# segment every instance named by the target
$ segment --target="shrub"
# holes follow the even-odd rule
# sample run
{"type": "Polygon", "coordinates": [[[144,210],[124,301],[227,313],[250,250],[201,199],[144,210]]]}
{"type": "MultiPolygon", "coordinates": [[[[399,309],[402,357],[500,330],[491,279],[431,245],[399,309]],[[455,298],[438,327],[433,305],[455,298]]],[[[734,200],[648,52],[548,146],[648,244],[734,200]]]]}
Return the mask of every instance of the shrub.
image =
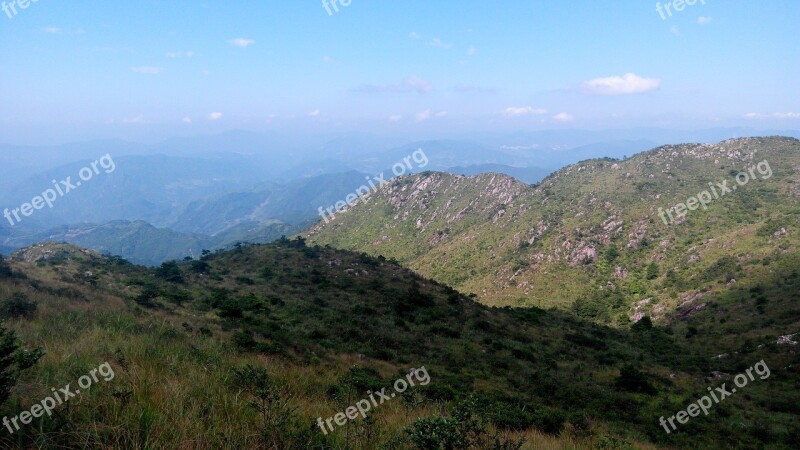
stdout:
{"type": "Polygon", "coordinates": [[[651,330],[653,327],[652,321],[649,316],[645,316],[637,322],[632,325],[631,328],[634,331],[638,332],[651,330]]]}
{"type": "Polygon", "coordinates": [[[138,296],[133,299],[138,304],[144,307],[151,307],[156,306],[155,299],[161,295],[160,290],[154,285],[146,285],[142,291],[138,296]]]}
{"type": "Polygon", "coordinates": [[[251,334],[243,331],[237,331],[233,336],[233,342],[236,347],[242,350],[247,351],[251,351],[256,348],[257,343],[251,334]]]}
{"type": "Polygon", "coordinates": [[[411,426],[406,428],[405,432],[412,445],[418,449],[433,449],[450,450],[472,448],[488,448],[508,450],[519,450],[524,443],[524,438],[517,441],[501,438],[499,434],[488,435],[486,423],[478,412],[479,410],[474,399],[470,399],[455,406],[450,417],[437,416],[417,419],[411,426]]]}
{"type": "Polygon", "coordinates": [[[210,266],[207,262],[203,260],[195,261],[191,262],[190,270],[195,273],[200,274],[207,274],[210,270],[210,266]]]}
{"type": "Polygon", "coordinates": [[[15,293],[9,298],[3,301],[0,305],[0,315],[5,318],[18,318],[22,317],[28,319],[32,317],[37,308],[37,303],[30,301],[24,293],[15,293]]]}
{"type": "Polygon", "coordinates": [[[656,390],[650,383],[646,374],[643,373],[632,365],[627,365],[620,369],[620,376],[616,379],[615,383],[618,389],[625,391],[648,394],[655,394],[656,390]]]}
{"type": "Polygon", "coordinates": [[[156,271],[156,276],[168,282],[177,283],[184,283],[184,280],[177,262],[173,261],[169,261],[162,264],[156,271]]]}
{"type": "Polygon", "coordinates": [[[549,408],[544,407],[536,409],[533,415],[533,423],[536,428],[545,433],[555,435],[559,434],[563,429],[566,418],[565,414],[561,411],[549,408]]]}
{"type": "Polygon", "coordinates": [[[38,348],[30,352],[20,348],[17,342],[17,338],[13,331],[7,330],[0,323],[0,406],[9,398],[11,389],[15,385],[18,378],[19,372],[27,369],[33,366],[44,354],[42,350],[38,348]]]}

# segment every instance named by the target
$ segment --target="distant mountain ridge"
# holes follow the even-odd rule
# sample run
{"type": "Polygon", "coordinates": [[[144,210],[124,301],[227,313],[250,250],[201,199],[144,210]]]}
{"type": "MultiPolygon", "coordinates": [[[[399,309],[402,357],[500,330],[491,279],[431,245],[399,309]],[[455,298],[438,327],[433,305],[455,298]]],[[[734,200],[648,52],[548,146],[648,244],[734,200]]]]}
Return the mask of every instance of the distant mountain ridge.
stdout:
{"type": "Polygon", "coordinates": [[[796,253],[800,239],[800,142],[790,137],[733,139],[716,144],[690,144],[660,147],[625,160],[591,160],[566,167],[550,176],[534,188],[503,175],[456,176],[434,172],[402,178],[383,187],[367,204],[360,204],[340,214],[331,223],[321,223],[302,233],[309,241],[394,258],[425,275],[472,293],[488,304],[554,306],[581,309],[583,314],[605,321],[627,320],[648,314],[663,319],[699,292],[725,292],[725,284],[735,278],[738,283],[766,275],[759,258],[767,257],[784,263],[796,253]],[[713,182],[733,183],[735,175],[763,160],[768,160],[775,175],[766,180],[758,179],[702,209],[690,212],[682,224],[665,225],[659,217],[659,207],[666,209],[696,195],[713,182]]]}

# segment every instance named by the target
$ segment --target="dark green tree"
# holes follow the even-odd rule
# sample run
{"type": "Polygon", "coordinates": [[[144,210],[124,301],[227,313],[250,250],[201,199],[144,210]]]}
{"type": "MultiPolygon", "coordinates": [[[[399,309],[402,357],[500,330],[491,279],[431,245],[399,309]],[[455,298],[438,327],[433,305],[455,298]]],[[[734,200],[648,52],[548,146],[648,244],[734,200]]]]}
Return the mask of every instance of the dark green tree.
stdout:
{"type": "Polygon", "coordinates": [[[32,351],[28,351],[19,347],[15,333],[6,329],[0,322],[0,406],[9,398],[11,389],[15,384],[21,371],[25,370],[33,366],[44,354],[43,350],[39,348],[32,351]]]}

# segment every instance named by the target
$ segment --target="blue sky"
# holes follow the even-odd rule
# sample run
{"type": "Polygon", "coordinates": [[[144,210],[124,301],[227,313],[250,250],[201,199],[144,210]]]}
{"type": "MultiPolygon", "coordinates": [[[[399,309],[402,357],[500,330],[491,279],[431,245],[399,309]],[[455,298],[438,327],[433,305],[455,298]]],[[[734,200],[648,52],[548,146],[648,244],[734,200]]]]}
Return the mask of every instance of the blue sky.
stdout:
{"type": "Polygon", "coordinates": [[[430,132],[499,131],[566,128],[597,129],[648,126],[679,128],[734,126],[786,129],[800,129],[800,46],[797,42],[800,2],[793,0],[752,1],[736,0],[700,0],[662,20],[654,2],[637,0],[612,1],[355,1],[330,16],[319,0],[272,0],[217,2],[183,1],[39,0],[23,10],[15,0],[17,14],[0,12],[0,142],[30,143],[97,137],[201,134],[236,129],[314,131],[430,132]]]}

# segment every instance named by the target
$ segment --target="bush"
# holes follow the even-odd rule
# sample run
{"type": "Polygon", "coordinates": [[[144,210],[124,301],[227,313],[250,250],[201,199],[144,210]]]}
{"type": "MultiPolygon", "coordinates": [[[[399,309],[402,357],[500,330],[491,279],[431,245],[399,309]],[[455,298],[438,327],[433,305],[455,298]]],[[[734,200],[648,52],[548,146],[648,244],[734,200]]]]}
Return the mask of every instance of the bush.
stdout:
{"type": "Polygon", "coordinates": [[[20,371],[24,370],[33,366],[45,353],[39,348],[29,352],[19,347],[16,336],[12,330],[6,330],[0,323],[0,406],[9,398],[12,387],[15,385],[20,371]]]}
{"type": "Polygon", "coordinates": [[[22,317],[27,319],[31,319],[37,308],[37,304],[29,300],[25,294],[21,293],[14,293],[12,297],[5,300],[0,305],[0,315],[5,318],[18,318],[22,317]]]}
{"type": "Polygon", "coordinates": [[[255,349],[257,344],[255,340],[251,334],[243,331],[238,331],[233,336],[233,342],[236,347],[244,351],[251,351],[255,349]]]}
{"type": "Polygon", "coordinates": [[[134,301],[141,306],[146,307],[151,307],[156,306],[155,299],[161,295],[160,290],[156,286],[152,285],[146,285],[142,291],[138,296],[134,298],[134,301]]]}
{"type": "Polygon", "coordinates": [[[169,261],[162,264],[156,271],[156,276],[168,282],[177,283],[184,283],[184,280],[177,262],[173,261],[169,261]]]}
{"type": "Polygon", "coordinates": [[[566,417],[564,413],[558,410],[543,407],[538,409],[534,412],[533,419],[533,423],[536,428],[545,433],[553,435],[558,435],[562,430],[566,421],[566,417]]]}
{"type": "Polygon", "coordinates": [[[200,274],[207,274],[210,270],[210,266],[207,262],[203,260],[195,261],[191,262],[190,270],[195,273],[200,274]]]}
{"type": "Polygon", "coordinates": [[[508,450],[519,450],[524,443],[524,438],[517,441],[501,438],[499,434],[488,435],[486,423],[478,412],[478,408],[473,398],[455,406],[450,417],[437,416],[417,419],[411,426],[404,430],[413,447],[419,449],[431,449],[450,450],[472,448],[488,448],[508,450]]]}
{"type": "Polygon", "coordinates": [[[625,365],[620,371],[620,376],[617,378],[615,383],[618,389],[625,391],[652,395],[656,393],[656,389],[649,383],[647,375],[631,365],[625,365]]]}
{"type": "Polygon", "coordinates": [[[653,327],[652,321],[649,316],[645,316],[637,322],[632,325],[631,328],[634,331],[638,332],[651,330],[653,327]]]}

